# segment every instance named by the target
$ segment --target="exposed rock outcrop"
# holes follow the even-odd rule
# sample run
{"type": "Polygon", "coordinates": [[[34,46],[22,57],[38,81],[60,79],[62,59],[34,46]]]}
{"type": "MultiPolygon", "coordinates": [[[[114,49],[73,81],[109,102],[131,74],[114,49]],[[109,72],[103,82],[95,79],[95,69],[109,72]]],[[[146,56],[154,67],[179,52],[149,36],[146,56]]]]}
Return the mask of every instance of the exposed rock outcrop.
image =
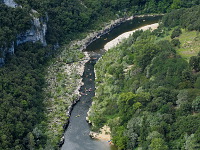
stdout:
{"type": "Polygon", "coordinates": [[[46,36],[47,26],[46,22],[45,22],[41,19],[33,17],[33,19],[32,24],[33,24],[30,30],[28,30],[25,32],[18,35],[17,34],[17,39],[16,43],[17,45],[27,42],[34,42],[39,41],[44,45],[42,46],[46,46],[47,45],[45,37],[46,36]]]}
{"type": "Polygon", "coordinates": [[[127,17],[120,18],[115,20],[113,20],[109,23],[105,24],[105,25],[102,30],[91,33],[85,38],[84,39],[79,41],[75,41],[74,44],[70,45],[72,46],[76,45],[80,46],[79,50],[81,51],[85,49],[86,49],[86,47],[96,40],[98,39],[105,34],[109,33],[111,30],[125,22],[129,20],[131,20],[135,18],[136,17],[152,16],[159,16],[163,14],[158,14],[160,15],[142,15],[127,17]]]}
{"type": "Polygon", "coordinates": [[[3,3],[9,7],[15,8],[19,6],[14,0],[3,0],[3,3]]]}
{"type": "Polygon", "coordinates": [[[17,34],[17,39],[16,43],[17,45],[27,42],[34,42],[39,41],[44,45],[42,46],[46,46],[47,45],[45,37],[46,36],[47,26],[46,22],[48,21],[48,16],[47,14],[45,19],[43,18],[37,18],[33,16],[38,14],[38,12],[37,11],[32,9],[30,14],[33,18],[32,21],[32,25],[31,29],[28,30],[23,33],[22,33],[18,35],[17,34]]]}
{"type": "Polygon", "coordinates": [[[6,53],[14,54],[14,40],[9,48],[6,47],[6,48],[1,47],[3,48],[0,48],[0,67],[4,65],[5,61],[5,57],[6,53]]]}
{"type": "Polygon", "coordinates": [[[116,20],[111,21],[111,23],[106,24],[106,25],[102,30],[95,32],[91,33],[84,39],[83,40],[74,42],[75,43],[71,46],[77,45],[81,46],[80,47],[81,52],[82,50],[86,49],[86,47],[99,38],[103,35],[108,33],[109,32],[114,28],[118,26],[122,23],[128,20],[129,19],[130,21],[130,18],[124,17],[125,18],[121,18],[116,20]]]}
{"type": "Polygon", "coordinates": [[[0,58],[0,68],[3,64],[4,66],[5,60],[4,62],[4,58],[0,58]]]}

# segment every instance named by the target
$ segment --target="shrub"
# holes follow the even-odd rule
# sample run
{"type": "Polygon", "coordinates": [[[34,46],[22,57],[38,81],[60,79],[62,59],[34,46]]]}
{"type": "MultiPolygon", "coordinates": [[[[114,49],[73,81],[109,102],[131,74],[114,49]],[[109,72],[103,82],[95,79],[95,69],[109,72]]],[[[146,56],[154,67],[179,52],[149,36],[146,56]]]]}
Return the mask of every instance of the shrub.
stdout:
{"type": "Polygon", "coordinates": [[[180,39],[172,39],[171,44],[176,47],[176,46],[180,48],[180,44],[181,44],[179,40],[180,39]]]}
{"type": "Polygon", "coordinates": [[[180,28],[180,27],[176,28],[175,28],[172,33],[171,35],[171,39],[176,38],[174,37],[179,37],[180,36],[182,32],[180,28]]]}

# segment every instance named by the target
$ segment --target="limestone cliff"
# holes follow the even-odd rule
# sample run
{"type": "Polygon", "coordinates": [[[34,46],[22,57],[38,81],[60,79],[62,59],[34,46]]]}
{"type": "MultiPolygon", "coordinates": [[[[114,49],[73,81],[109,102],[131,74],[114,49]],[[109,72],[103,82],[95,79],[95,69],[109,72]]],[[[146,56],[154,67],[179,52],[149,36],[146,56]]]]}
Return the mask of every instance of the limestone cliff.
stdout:
{"type": "MultiPolygon", "coordinates": [[[[7,53],[13,54],[14,52],[14,45],[18,45],[27,42],[34,42],[39,41],[45,46],[47,45],[45,37],[46,36],[47,26],[48,16],[47,14],[45,18],[38,18],[34,16],[37,16],[38,12],[32,9],[30,13],[30,14],[32,17],[32,25],[30,29],[21,33],[17,35],[16,36],[16,41],[13,41],[11,45],[8,47],[2,47],[0,44],[0,53],[1,51],[0,58],[0,66],[2,66],[3,65],[5,61],[4,60],[7,53]]],[[[3,3],[9,7],[15,8],[18,7],[22,7],[16,3],[12,0],[3,0],[3,3]]]]}
{"type": "Polygon", "coordinates": [[[16,44],[18,45],[22,43],[29,42],[33,42],[40,41],[44,46],[48,45],[46,43],[45,34],[46,36],[47,26],[46,22],[41,19],[34,17],[33,16],[32,25],[31,29],[28,30],[23,33],[21,33],[17,35],[17,39],[16,44]]]}
{"type": "Polygon", "coordinates": [[[14,7],[20,6],[13,0],[3,0],[3,3],[9,7],[16,8],[14,7]]]}
{"type": "Polygon", "coordinates": [[[5,57],[6,53],[14,54],[14,43],[13,41],[10,47],[2,48],[0,48],[0,68],[5,62],[5,57]]]}

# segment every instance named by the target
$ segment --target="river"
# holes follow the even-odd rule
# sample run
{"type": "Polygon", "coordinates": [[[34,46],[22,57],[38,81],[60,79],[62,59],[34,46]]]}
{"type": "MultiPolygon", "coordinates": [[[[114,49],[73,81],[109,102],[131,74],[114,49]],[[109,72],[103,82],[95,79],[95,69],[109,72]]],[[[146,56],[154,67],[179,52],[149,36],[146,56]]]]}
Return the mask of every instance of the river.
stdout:
{"type": "Polygon", "coordinates": [[[106,141],[96,140],[92,139],[89,135],[90,130],[90,126],[87,122],[86,120],[87,112],[88,111],[91,104],[92,98],[95,94],[95,86],[94,79],[95,81],[94,66],[95,64],[98,60],[105,52],[102,48],[103,48],[105,44],[121,34],[125,32],[133,30],[149,24],[152,24],[158,22],[161,17],[157,16],[155,17],[137,17],[132,20],[126,22],[115,28],[107,34],[104,35],[100,38],[92,43],[87,47],[85,51],[89,52],[90,56],[90,59],[85,65],[83,76],[82,75],[84,85],[81,87],[80,92],[83,94],[80,98],[80,100],[74,107],[71,114],[69,126],[68,127],[64,134],[65,138],[64,144],[62,146],[61,150],[117,150],[117,148],[111,145],[106,141]]]}

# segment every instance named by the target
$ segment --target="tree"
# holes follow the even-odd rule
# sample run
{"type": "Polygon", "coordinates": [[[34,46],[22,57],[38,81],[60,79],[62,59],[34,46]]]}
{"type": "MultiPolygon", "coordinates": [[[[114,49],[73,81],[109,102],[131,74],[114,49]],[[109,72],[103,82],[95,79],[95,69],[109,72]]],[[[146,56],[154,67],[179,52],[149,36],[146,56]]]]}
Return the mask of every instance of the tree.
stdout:
{"type": "Polygon", "coordinates": [[[175,39],[173,38],[178,37],[180,36],[182,32],[180,27],[177,27],[179,28],[175,28],[172,32],[171,37],[171,39],[175,39]]]}
{"type": "Polygon", "coordinates": [[[146,2],[145,6],[145,10],[143,10],[147,13],[151,13],[149,12],[153,13],[151,12],[156,12],[156,1],[155,0],[151,0],[147,2],[146,2]]]}
{"type": "Polygon", "coordinates": [[[180,44],[181,44],[179,40],[180,39],[172,39],[171,43],[174,47],[178,46],[176,47],[180,48],[180,44]]]}
{"type": "Polygon", "coordinates": [[[200,70],[200,56],[194,56],[190,57],[189,63],[191,67],[194,71],[199,72],[200,70]]]}
{"type": "MultiPolygon", "coordinates": [[[[119,108],[120,117],[122,117],[124,122],[128,121],[135,110],[133,107],[134,104],[136,100],[137,95],[132,93],[133,92],[127,92],[129,93],[124,93],[120,94],[120,95],[119,99],[117,103],[119,108]],[[124,115],[125,114],[127,115],[124,115]]],[[[134,105],[137,107],[141,105],[139,104],[134,105]]]]}
{"type": "Polygon", "coordinates": [[[157,131],[152,131],[152,133],[151,131],[147,137],[147,140],[151,140],[150,141],[156,138],[163,138],[163,135],[161,134],[157,131]]]}
{"type": "Polygon", "coordinates": [[[120,150],[125,149],[126,149],[126,144],[128,140],[127,135],[126,137],[124,133],[125,129],[124,126],[120,126],[118,127],[117,127],[113,130],[116,130],[113,135],[114,135],[113,138],[113,142],[117,145],[120,150]]]}
{"type": "Polygon", "coordinates": [[[177,96],[178,101],[177,99],[176,103],[178,107],[179,107],[185,103],[188,102],[188,91],[186,90],[180,90],[178,95],[177,96]]]}
{"type": "Polygon", "coordinates": [[[193,100],[192,105],[192,107],[195,112],[200,112],[200,96],[198,96],[193,100]]]}
{"type": "Polygon", "coordinates": [[[33,134],[30,132],[29,132],[27,136],[28,140],[28,146],[30,150],[34,150],[35,148],[35,142],[33,134]]]}
{"type": "Polygon", "coordinates": [[[199,150],[200,149],[200,145],[197,141],[197,139],[196,139],[194,134],[189,135],[191,136],[186,135],[185,137],[186,141],[184,145],[184,149],[187,150],[199,150]]]}
{"type": "Polygon", "coordinates": [[[173,2],[171,6],[172,9],[176,9],[180,8],[181,0],[173,0],[173,2]]]}
{"type": "Polygon", "coordinates": [[[195,84],[194,82],[194,87],[200,89],[200,78],[199,76],[196,80],[195,84]]]}
{"type": "Polygon", "coordinates": [[[168,150],[169,149],[165,142],[162,138],[153,138],[150,145],[149,144],[149,149],[147,150],[168,150]]]}

